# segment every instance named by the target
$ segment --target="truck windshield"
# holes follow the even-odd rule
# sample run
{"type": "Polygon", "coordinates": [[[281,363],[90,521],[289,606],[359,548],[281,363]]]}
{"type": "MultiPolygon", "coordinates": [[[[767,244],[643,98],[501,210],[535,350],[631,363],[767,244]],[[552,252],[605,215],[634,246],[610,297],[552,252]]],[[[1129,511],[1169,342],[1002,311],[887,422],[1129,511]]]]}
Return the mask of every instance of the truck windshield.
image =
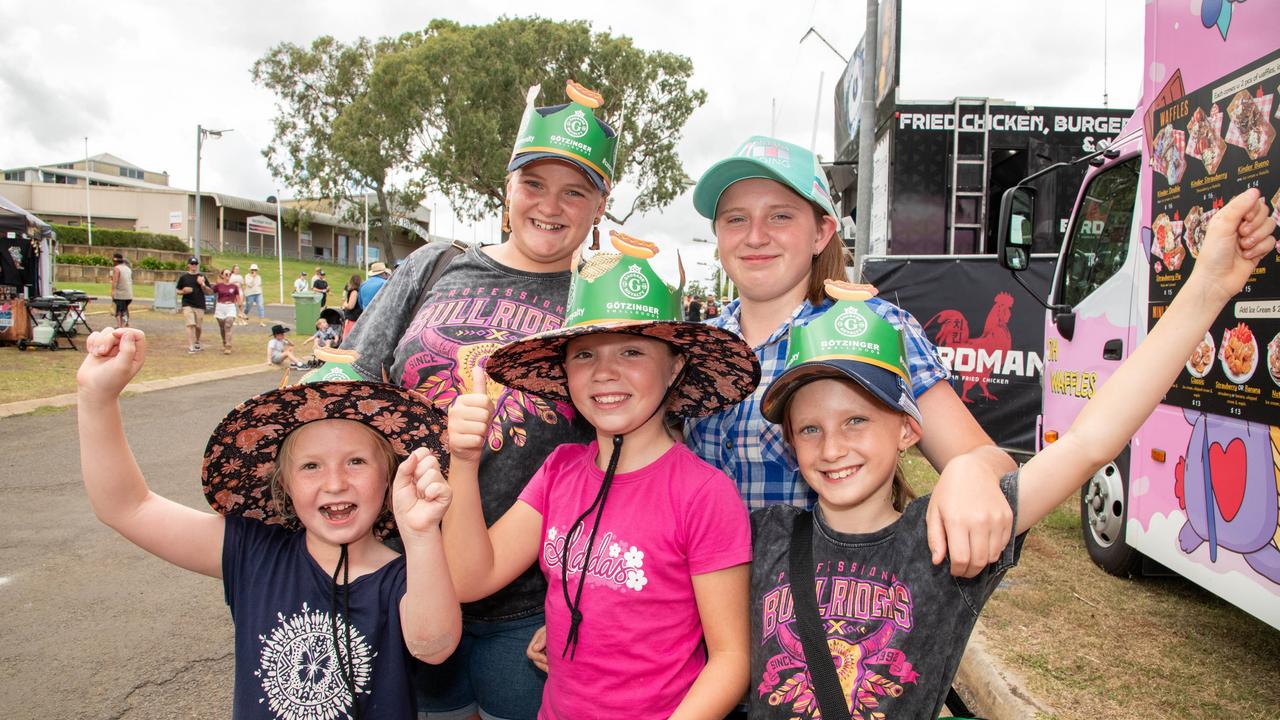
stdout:
{"type": "Polygon", "coordinates": [[[1078,210],[1065,259],[1060,303],[1073,307],[1121,269],[1127,255],[1129,238],[1134,215],[1141,157],[1136,156],[1113,166],[1094,178],[1088,187],[1078,210]]]}

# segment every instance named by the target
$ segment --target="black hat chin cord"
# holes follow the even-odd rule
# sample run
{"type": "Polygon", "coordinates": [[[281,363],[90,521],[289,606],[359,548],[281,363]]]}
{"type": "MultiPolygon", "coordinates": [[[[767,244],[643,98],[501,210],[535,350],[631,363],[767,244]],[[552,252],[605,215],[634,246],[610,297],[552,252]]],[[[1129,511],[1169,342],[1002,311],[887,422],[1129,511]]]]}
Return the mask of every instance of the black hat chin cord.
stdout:
{"type": "MultiPolygon", "coordinates": [[[[566,540],[561,560],[562,592],[570,614],[570,626],[561,658],[567,654],[570,660],[574,658],[582,620],[581,599],[593,547],[609,490],[612,484],[620,457],[624,434],[613,435],[612,450],[600,489],[590,505],[573,523],[566,534],[566,540]],[[571,599],[569,590],[569,566],[574,534],[580,527],[584,527],[586,518],[599,507],[588,537],[580,571],[579,583],[571,599]]],[[[683,381],[686,369],[682,367],[677,376],[667,388],[662,399],[646,422],[659,412],[664,412],[672,393],[683,381]]]]}
{"type": "Polygon", "coordinates": [[[331,587],[330,620],[331,638],[333,642],[333,651],[339,675],[351,698],[352,716],[358,720],[362,717],[355,687],[354,666],[351,643],[352,637],[350,610],[350,583],[349,574],[350,564],[348,544],[344,543],[340,545],[340,555],[332,577],[331,587]],[[343,615],[345,640],[345,657],[339,650],[339,641],[337,622],[339,612],[343,615]],[[341,572],[343,579],[343,603],[340,611],[337,605],[338,576],[341,572]]]}

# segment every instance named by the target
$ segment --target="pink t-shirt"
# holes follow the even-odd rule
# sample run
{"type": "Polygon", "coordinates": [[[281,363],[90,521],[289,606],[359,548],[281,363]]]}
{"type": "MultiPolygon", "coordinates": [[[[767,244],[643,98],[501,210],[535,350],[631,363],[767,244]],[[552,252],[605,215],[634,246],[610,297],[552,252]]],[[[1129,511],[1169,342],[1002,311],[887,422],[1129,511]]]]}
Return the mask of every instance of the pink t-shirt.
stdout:
{"type": "MultiPolygon", "coordinates": [[[[561,560],[569,526],[593,502],[605,475],[595,464],[598,443],[559,445],[529,482],[519,497],[542,515],[542,544],[538,562],[549,583],[546,598],[547,652],[550,666],[539,718],[667,718],[682,700],[706,662],[702,631],[691,577],[746,563],[751,559],[749,519],[733,482],[679,443],[642,470],[615,475],[596,538],[579,607],[583,614],[575,656],[561,657],[570,623],[561,576],[561,560]]],[[[575,593],[594,512],[573,539],[569,591],[575,593]]]]}

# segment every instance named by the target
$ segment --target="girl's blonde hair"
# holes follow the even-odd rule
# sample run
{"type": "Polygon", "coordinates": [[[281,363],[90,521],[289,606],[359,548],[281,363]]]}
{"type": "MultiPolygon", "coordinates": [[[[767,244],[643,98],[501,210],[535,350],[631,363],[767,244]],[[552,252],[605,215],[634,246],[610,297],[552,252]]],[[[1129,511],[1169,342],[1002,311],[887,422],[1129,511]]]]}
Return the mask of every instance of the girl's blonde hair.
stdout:
{"type": "MultiPolygon", "coordinates": [[[[894,474],[892,479],[891,502],[893,509],[899,513],[903,512],[909,503],[918,496],[908,483],[901,462],[895,462],[894,474]]],[[[784,437],[788,444],[794,447],[793,429],[791,424],[790,411],[789,403],[783,415],[782,425],[784,437]]],[[[839,380],[854,385],[850,380],[839,380]]]]}
{"type": "MultiPolygon", "coordinates": [[[[286,468],[290,463],[297,434],[296,429],[286,436],[279,449],[274,466],[269,477],[270,502],[277,515],[288,520],[294,520],[295,514],[288,494],[286,468]]],[[[349,421],[354,423],[361,431],[374,438],[380,455],[384,460],[387,470],[387,490],[384,500],[384,508],[389,500],[392,481],[398,465],[398,458],[386,437],[364,424],[357,421],[349,421]]]]}

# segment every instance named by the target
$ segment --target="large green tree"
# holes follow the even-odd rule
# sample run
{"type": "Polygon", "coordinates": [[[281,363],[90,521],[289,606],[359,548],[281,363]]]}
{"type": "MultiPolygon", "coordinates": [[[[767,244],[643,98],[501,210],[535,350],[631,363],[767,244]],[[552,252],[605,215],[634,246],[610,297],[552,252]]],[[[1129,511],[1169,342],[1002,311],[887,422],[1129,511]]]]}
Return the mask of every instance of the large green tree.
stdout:
{"type": "Polygon", "coordinates": [[[263,152],[273,173],[302,196],[346,201],[353,214],[362,193],[371,192],[377,200],[370,214],[379,238],[385,260],[394,261],[392,218],[415,207],[422,198],[420,186],[412,181],[412,166],[417,151],[413,139],[419,123],[417,118],[369,91],[369,83],[377,59],[412,48],[422,36],[410,33],[397,38],[385,38],[373,41],[361,37],[348,45],[328,36],[317,38],[308,48],[286,43],[272,47],[250,70],[255,81],[277,95],[274,138],[263,152]]]}
{"type": "Polygon", "coordinates": [[[436,20],[396,52],[379,56],[370,79],[368,96],[384,106],[398,108],[391,127],[400,128],[416,117],[415,138],[420,184],[448,196],[459,211],[474,220],[497,211],[504,205],[506,167],[530,86],[541,84],[540,106],[563,103],[566,80],[572,79],[603,94],[605,102],[597,114],[620,134],[615,181],[626,180],[638,192],[626,208],[609,207],[608,218],[622,224],[635,213],[666,206],[692,184],[675,153],[682,129],[692,112],[706,101],[705,91],[688,87],[693,65],[688,58],[667,52],[641,50],[627,37],[593,32],[587,22],[505,17],[489,25],[466,26],[447,20],[436,20]]]}

